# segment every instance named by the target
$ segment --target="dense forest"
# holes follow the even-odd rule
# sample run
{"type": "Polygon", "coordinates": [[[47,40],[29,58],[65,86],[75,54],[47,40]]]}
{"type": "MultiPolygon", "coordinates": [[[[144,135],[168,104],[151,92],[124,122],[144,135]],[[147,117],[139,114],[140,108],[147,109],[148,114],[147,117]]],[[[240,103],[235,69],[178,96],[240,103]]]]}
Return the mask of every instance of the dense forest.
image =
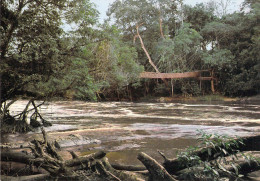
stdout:
{"type": "Polygon", "coordinates": [[[245,0],[240,11],[229,14],[225,6],[220,6],[217,1],[193,6],[183,4],[182,0],[132,0],[124,1],[116,0],[111,4],[107,13],[108,19],[102,23],[98,22],[99,13],[94,5],[88,0],[43,0],[39,1],[25,0],[1,0],[1,60],[0,64],[1,90],[1,103],[20,95],[24,95],[39,98],[65,97],[86,100],[103,100],[110,99],[119,100],[123,98],[134,99],[146,96],[170,96],[172,86],[175,93],[193,96],[210,93],[210,84],[204,82],[202,90],[197,79],[184,79],[162,80],[142,79],[138,78],[142,71],[153,72],[174,73],[213,69],[217,77],[216,88],[219,94],[230,96],[247,96],[259,94],[260,88],[259,22],[260,4],[258,0],[245,0]]]}

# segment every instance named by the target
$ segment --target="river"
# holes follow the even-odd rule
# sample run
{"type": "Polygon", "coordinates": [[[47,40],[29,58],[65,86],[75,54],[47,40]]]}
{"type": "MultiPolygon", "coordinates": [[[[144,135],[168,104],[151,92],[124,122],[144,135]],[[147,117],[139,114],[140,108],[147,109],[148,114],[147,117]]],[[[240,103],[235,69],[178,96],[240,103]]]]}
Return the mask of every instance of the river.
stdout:
{"type": "MultiPolygon", "coordinates": [[[[54,101],[43,105],[40,109],[42,116],[54,125],[45,129],[51,140],[57,139],[60,144],[63,148],[63,155],[70,157],[66,150],[72,150],[81,155],[88,154],[100,150],[104,150],[108,152],[108,157],[111,162],[127,164],[140,164],[136,157],[139,152],[144,152],[150,155],[161,162],[162,160],[161,156],[157,153],[157,150],[163,151],[167,157],[176,157],[176,152],[195,144],[199,134],[198,130],[202,130],[209,133],[223,134],[231,136],[246,136],[260,134],[260,103],[254,102],[241,103],[237,102],[175,102],[171,103],[123,102],[94,102],[72,101],[54,101]]],[[[2,143],[8,142],[17,148],[35,138],[41,138],[40,130],[24,134],[15,134],[1,135],[2,143]]],[[[21,100],[11,106],[11,114],[14,115],[23,110],[27,102],[26,100],[21,100]]]]}

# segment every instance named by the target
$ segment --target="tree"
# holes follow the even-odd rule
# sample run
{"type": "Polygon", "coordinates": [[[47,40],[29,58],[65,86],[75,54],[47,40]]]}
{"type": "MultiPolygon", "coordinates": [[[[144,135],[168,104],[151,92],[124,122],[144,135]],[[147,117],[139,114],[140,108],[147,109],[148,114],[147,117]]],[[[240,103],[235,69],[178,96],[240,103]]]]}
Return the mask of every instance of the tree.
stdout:
{"type": "Polygon", "coordinates": [[[39,80],[41,76],[46,76],[50,74],[54,68],[54,62],[57,61],[58,44],[55,40],[62,34],[62,29],[58,27],[61,25],[58,12],[58,8],[62,7],[64,2],[53,3],[48,1],[43,1],[39,2],[33,1],[21,1],[1,1],[1,34],[3,35],[1,38],[1,80],[2,84],[1,97],[1,102],[11,98],[21,89],[30,82],[35,82],[39,80]]]}
{"type": "Polygon", "coordinates": [[[202,38],[199,33],[195,30],[189,27],[189,24],[184,24],[182,28],[178,30],[177,34],[176,35],[173,39],[170,39],[170,38],[159,41],[153,52],[155,52],[153,57],[158,65],[158,67],[166,72],[181,72],[190,71],[194,70],[194,68],[197,62],[193,59],[195,58],[196,60],[196,56],[200,51],[200,42],[202,38]]]}
{"type": "Polygon", "coordinates": [[[55,81],[68,84],[60,86],[54,84],[55,79],[63,78],[62,74],[73,62],[73,61],[80,57],[81,47],[88,43],[94,39],[93,32],[93,26],[97,19],[97,12],[89,1],[65,1],[52,1],[48,0],[40,1],[23,0],[17,1],[3,1],[1,3],[1,32],[2,36],[1,47],[1,79],[2,85],[1,96],[2,102],[13,97],[20,92],[35,90],[35,87],[39,89],[46,83],[50,89],[45,91],[41,91],[42,96],[52,95],[64,91],[74,80],[68,81],[55,81]],[[61,27],[63,21],[76,25],[76,29],[66,34],[61,27]],[[50,82],[54,83],[51,87],[50,82]]]}
{"type": "MultiPolygon", "coordinates": [[[[1,121],[8,124],[15,123],[16,125],[16,120],[9,115],[8,108],[11,105],[6,103],[7,100],[13,99],[20,94],[29,93],[34,99],[48,97],[63,94],[67,90],[74,86],[80,97],[87,98],[94,97],[92,81],[87,71],[86,60],[81,57],[81,48],[97,37],[94,36],[93,26],[97,18],[97,11],[91,6],[93,6],[88,0],[82,1],[75,0],[71,1],[62,0],[60,1],[47,0],[38,1],[26,0],[12,1],[1,0],[1,24],[0,28],[1,34],[1,59],[0,66],[1,88],[1,121]],[[63,21],[77,25],[76,29],[66,34],[61,27],[63,21]],[[89,92],[89,94],[84,93],[89,92]]],[[[31,100],[26,107],[17,121],[17,123],[26,126],[21,126],[23,130],[28,130],[25,121],[27,114],[28,106],[33,103],[35,110],[36,120],[39,115],[34,100],[31,100]]]]}
{"type": "Polygon", "coordinates": [[[201,3],[202,4],[196,4],[194,7],[187,5],[184,6],[184,22],[189,23],[190,23],[191,27],[197,31],[199,32],[204,28],[206,24],[211,22],[217,19],[217,18],[213,13],[214,10],[205,6],[205,5],[201,3]]]}
{"type": "Polygon", "coordinates": [[[204,51],[203,59],[209,68],[209,63],[219,71],[218,75],[220,83],[220,87],[223,91],[224,94],[236,96],[251,95],[259,93],[259,84],[260,80],[259,71],[259,63],[258,59],[259,53],[259,37],[259,27],[257,20],[259,10],[257,10],[258,2],[250,2],[249,4],[252,9],[247,13],[240,12],[225,16],[220,21],[207,24],[202,31],[204,38],[211,39],[213,45],[211,50],[206,53],[204,51]]]}
{"type": "Polygon", "coordinates": [[[221,1],[210,0],[207,4],[210,9],[214,10],[214,14],[219,17],[222,17],[227,15],[230,14],[230,9],[229,9],[231,6],[233,2],[232,0],[219,0],[221,1]]]}
{"type": "Polygon", "coordinates": [[[103,24],[102,28],[104,32],[104,40],[94,43],[88,47],[85,47],[84,51],[89,60],[88,65],[90,74],[94,79],[95,85],[98,85],[98,95],[102,95],[106,97],[112,97],[115,92],[118,98],[120,93],[126,90],[127,94],[125,95],[123,94],[124,97],[131,98],[129,90],[130,87],[136,87],[133,85],[138,85],[139,79],[139,74],[143,71],[143,67],[137,62],[137,53],[135,48],[122,41],[122,34],[120,30],[114,26],[111,26],[107,24],[103,24]]]}
{"type": "Polygon", "coordinates": [[[259,85],[260,81],[259,70],[260,61],[259,63],[259,37],[260,33],[258,20],[260,3],[256,1],[246,1],[249,5],[250,8],[248,13],[233,14],[233,16],[227,17],[223,20],[228,24],[232,24],[235,28],[235,35],[234,39],[229,39],[229,45],[225,44],[232,52],[236,56],[233,68],[231,72],[232,76],[227,80],[227,84],[231,85],[226,88],[226,93],[229,95],[251,95],[259,93],[260,88],[259,85]]]}
{"type": "MultiPolygon", "coordinates": [[[[111,18],[115,18],[115,24],[121,29],[124,34],[124,40],[129,42],[134,40],[136,43],[136,47],[138,51],[138,56],[139,60],[143,65],[147,65],[146,59],[148,59],[151,66],[158,72],[156,66],[150,58],[152,48],[158,40],[158,39],[163,38],[164,31],[167,31],[167,21],[169,21],[175,17],[175,13],[177,9],[178,1],[160,0],[155,1],[149,0],[133,1],[135,0],[126,1],[122,1],[124,2],[118,0],[113,3],[109,9],[107,14],[111,18]],[[137,37],[141,41],[135,41],[137,37]]],[[[147,70],[151,67],[147,66],[147,70]]]]}

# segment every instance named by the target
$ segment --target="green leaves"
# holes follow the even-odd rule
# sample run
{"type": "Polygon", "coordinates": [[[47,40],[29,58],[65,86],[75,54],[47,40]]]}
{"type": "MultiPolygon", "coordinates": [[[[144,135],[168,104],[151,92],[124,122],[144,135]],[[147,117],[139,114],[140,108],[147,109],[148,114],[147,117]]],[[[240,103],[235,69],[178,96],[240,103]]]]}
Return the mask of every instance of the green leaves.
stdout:
{"type": "Polygon", "coordinates": [[[190,5],[185,5],[183,9],[184,9],[184,21],[188,23],[190,23],[192,28],[199,32],[200,30],[204,28],[205,25],[217,19],[214,15],[212,9],[208,8],[203,4],[201,3],[202,4],[197,4],[193,7],[189,6],[190,5]]]}
{"type": "Polygon", "coordinates": [[[5,17],[3,25],[1,17],[1,41],[1,49],[5,49],[1,54],[1,67],[5,67],[2,71],[2,85],[1,93],[5,99],[11,98],[17,94],[17,91],[28,91],[41,96],[52,96],[57,95],[62,96],[67,89],[75,89],[80,98],[95,98],[95,86],[92,85],[93,81],[88,72],[88,68],[86,65],[86,60],[81,58],[81,47],[86,44],[90,43],[95,37],[91,26],[95,25],[97,18],[97,12],[88,0],[81,1],[77,0],[70,1],[64,0],[59,1],[47,0],[41,1],[19,1],[14,2],[8,1],[1,1],[1,4],[4,9],[1,13],[5,17]],[[61,27],[62,21],[66,20],[70,23],[76,23],[77,27],[71,32],[65,35],[61,27]]]}
{"type": "Polygon", "coordinates": [[[110,96],[109,94],[113,94],[114,91],[120,92],[124,92],[129,86],[133,84],[138,85],[139,79],[139,74],[143,71],[143,67],[138,64],[137,59],[137,53],[135,48],[128,45],[122,41],[120,31],[114,26],[105,25],[104,28],[106,39],[97,43],[93,43],[92,46],[88,47],[88,50],[91,50],[90,58],[88,63],[88,67],[90,67],[90,73],[94,78],[95,84],[99,85],[99,93],[110,96]]]}
{"type": "Polygon", "coordinates": [[[162,70],[165,72],[181,72],[190,71],[194,70],[194,66],[196,63],[196,61],[189,58],[189,54],[192,54],[194,57],[194,54],[198,53],[199,50],[201,37],[198,32],[193,29],[189,28],[189,24],[184,24],[184,26],[177,32],[176,36],[172,39],[168,38],[160,40],[154,50],[153,58],[157,61],[157,64],[160,70],[162,70]]]}
{"type": "Polygon", "coordinates": [[[243,176],[239,172],[239,168],[235,163],[238,159],[238,155],[242,155],[246,160],[253,160],[238,151],[239,146],[242,144],[241,139],[237,138],[236,139],[223,135],[213,134],[209,134],[203,131],[199,130],[200,136],[198,139],[199,147],[190,147],[186,150],[182,152],[178,153],[177,157],[184,165],[186,167],[190,170],[189,175],[191,180],[195,178],[198,179],[203,179],[218,180],[220,177],[220,173],[225,172],[226,174],[236,178],[243,176]],[[225,167],[231,165],[234,170],[234,173],[225,167]],[[226,159],[229,155],[232,159],[226,159]]]}
{"type": "Polygon", "coordinates": [[[231,64],[235,58],[231,51],[226,49],[215,49],[215,50],[204,52],[202,55],[202,60],[203,60],[206,67],[209,68],[213,67],[218,70],[220,71],[224,71],[221,69],[230,68],[231,68],[232,64],[231,64]]]}

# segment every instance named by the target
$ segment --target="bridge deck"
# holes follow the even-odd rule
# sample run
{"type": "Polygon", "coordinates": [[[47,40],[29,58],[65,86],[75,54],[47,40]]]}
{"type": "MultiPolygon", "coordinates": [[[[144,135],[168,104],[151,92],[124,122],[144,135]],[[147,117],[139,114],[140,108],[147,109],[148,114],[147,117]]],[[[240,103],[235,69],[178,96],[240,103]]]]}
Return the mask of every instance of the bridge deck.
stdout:
{"type": "Polygon", "coordinates": [[[186,78],[197,78],[201,77],[201,72],[204,72],[202,71],[195,71],[193,72],[176,73],[164,73],[148,72],[142,72],[139,77],[142,78],[159,79],[169,79],[186,78]]]}
{"type": "MultiPolygon", "coordinates": [[[[206,80],[211,81],[211,89],[213,93],[215,92],[214,83],[215,80],[217,83],[217,79],[214,75],[214,74],[213,70],[200,70],[198,71],[191,72],[177,73],[165,73],[147,72],[143,72],[138,76],[141,78],[158,79],[171,79],[188,78],[195,78],[199,80],[201,81],[199,82],[206,80]],[[200,74],[203,72],[209,72],[210,76],[211,77],[204,77],[200,74]]],[[[201,82],[200,85],[201,87],[201,82]]]]}

